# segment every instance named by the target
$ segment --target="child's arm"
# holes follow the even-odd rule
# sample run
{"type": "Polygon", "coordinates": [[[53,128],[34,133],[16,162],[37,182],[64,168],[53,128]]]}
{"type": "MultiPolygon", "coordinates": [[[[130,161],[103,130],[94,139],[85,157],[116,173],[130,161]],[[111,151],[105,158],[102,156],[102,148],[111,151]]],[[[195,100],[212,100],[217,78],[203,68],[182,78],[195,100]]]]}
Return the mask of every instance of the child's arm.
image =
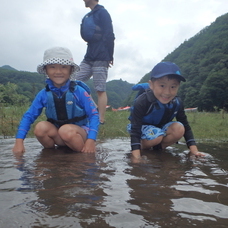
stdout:
{"type": "Polygon", "coordinates": [[[12,150],[14,152],[22,153],[25,152],[24,144],[24,140],[27,134],[27,133],[30,129],[31,124],[34,123],[34,122],[41,113],[43,108],[42,98],[44,95],[44,91],[46,90],[41,90],[36,96],[34,100],[29,108],[25,113],[22,118],[18,127],[18,129],[16,135],[16,140],[14,146],[12,150]]]}
{"type": "Polygon", "coordinates": [[[183,104],[181,101],[181,105],[180,109],[177,114],[176,119],[181,122],[184,126],[185,128],[185,132],[184,137],[189,149],[190,149],[190,153],[191,155],[200,156],[205,156],[205,154],[199,152],[194,138],[193,133],[187,119],[187,117],[185,113],[183,104]]]}
{"type": "Polygon", "coordinates": [[[16,140],[14,146],[12,150],[14,153],[24,153],[25,151],[24,144],[24,140],[19,138],[17,139],[16,140]]]}
{"type": "Polygon", "coordinates": [[[191,145],[192,146],[189,146],[191,156],[192,155],[199,156],[202,157],[200,156],[204,156],[206,155],[198,151],[198,149],[196,145],[191,145]]]}
{"type": "Polygon", "coordinates": [[[89,129],[87,137],[87,141],[89,139],[96,141],[97,133],[98,135],[99,123],[99,114],[94,102],[91,97],[85,90],[80,87],[78,87],[78,89],[74,92],[76,92],[75,95],[77,98],[79,102],[79,104],[85,111],[89,119],[89,129]]]}
{"type": "Polygon", "coordinates": [[[141,132],[142,125],[142,121],[144,116],[148,109],[147,105],[149,104],[150,105],[152,103],[147,102],[147,97],[146,97],[143,95],[142,95],[135,101],[133,110],[132,110],[130,118],[131,122],[131,134],[130,132],[131,142],[132,157],[134,161],[134,162],[138,162],[141,158],[141,150],[140,152],[141,144],[141,140],[142,130],[141,132]]]}

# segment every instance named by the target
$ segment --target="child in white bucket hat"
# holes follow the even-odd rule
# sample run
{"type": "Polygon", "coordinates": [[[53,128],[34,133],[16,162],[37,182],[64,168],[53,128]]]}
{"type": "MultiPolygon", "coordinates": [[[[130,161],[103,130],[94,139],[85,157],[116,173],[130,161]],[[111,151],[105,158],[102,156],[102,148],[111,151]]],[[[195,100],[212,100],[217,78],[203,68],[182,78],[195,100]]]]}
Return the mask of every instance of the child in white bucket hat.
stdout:
{"type": "Polygon", "coordinates": [[[79,66],[74,63],[73,58],[73,57],[70,50],[66,48],[62,47],[56,47],[48,49],[44,52],[43,63],[39,64],[37,68],[38,73],[42,74],[46,74],[46,69],[44,68],[48,65],[53,64],[67,65],[72,66],[72,69],[71,74],[73,74],[75,72],[79,71],[79,66]]]}
{"type": "Polygon", "coordinates": [[[31,125],[41,113],[44,107],[47,120],[39,122],[35,127],[34,133],[40,143],[46,148],[55,148],[55,146],[67,146],[74,151],[86,152],[91,153],[95,152],[95,143],[98,131],[99,123],[99,115],[96,106],[91,98],[88,86],[82,82],[78,81],[71,81],[70,76],[75,72],[79,70],[79,67],[74,63],[72,55],[69,49],[61,47],[54,47],[45,51],[43,61],[37,68],[38,73],[47,75],[47,86],[38,93],[35,98],[30,107],[23,116],[18,128],[16,139],[13,149],[13,153],[22,153],[25,151],[24,144],[24,140],[31,125]]]}

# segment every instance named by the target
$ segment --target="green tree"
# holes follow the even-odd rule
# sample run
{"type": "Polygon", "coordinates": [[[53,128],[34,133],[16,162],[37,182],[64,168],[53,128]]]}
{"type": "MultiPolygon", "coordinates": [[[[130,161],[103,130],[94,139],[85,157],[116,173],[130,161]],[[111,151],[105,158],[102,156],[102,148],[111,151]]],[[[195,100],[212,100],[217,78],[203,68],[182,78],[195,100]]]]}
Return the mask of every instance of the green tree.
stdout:
{"type": "Polygon", "coordinates": [[[25,96],[17,93],[17,85],[9,82],[5,85],[0,84],[0,90],[1,100],[0,100],[2,104],[7,105],[16,105],[20,106],[28,103],[29,101],[29,99],[25,96]]]}

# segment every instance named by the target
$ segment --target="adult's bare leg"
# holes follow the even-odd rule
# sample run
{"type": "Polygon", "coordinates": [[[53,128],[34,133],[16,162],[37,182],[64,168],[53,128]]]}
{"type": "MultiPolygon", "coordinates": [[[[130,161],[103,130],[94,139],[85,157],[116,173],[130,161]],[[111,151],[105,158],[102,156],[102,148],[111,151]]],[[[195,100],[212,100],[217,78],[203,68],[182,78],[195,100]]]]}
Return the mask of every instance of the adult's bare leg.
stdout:
{"type": "Polygon", "coordinates": [[[107,107],[107,99],[108,101],[106,91],[97,91],[98,99],[98,107],[100,119],[100,123],[104,123],[105,119],[106,105],[107,107]]]}

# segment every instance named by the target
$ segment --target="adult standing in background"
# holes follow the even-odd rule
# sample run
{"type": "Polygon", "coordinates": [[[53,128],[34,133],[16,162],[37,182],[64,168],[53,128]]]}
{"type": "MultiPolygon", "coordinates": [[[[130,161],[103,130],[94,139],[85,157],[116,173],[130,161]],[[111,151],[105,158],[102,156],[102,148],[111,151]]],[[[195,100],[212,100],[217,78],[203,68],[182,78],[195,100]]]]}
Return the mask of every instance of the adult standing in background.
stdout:
{"type": "Polygon", "coordinates": [[[108,100],[106,92],[106,84],[108,73],[108,68],[112,66],[113,64],[114,43],[115,37],[113,31],[112,21],[109,13],[103,6],[98,4],[98,0],[84,0],[85,4],[85,7],[88,7],[92,10],[82,19],[81,28],[81,35],[83,39],[87,42],[87,50],[83,60],[80,65],[80,71],[76,73],[75,79],[85,81],[89,80],[92,75],[93,77],[93,84],[98,96],[98,107],[100,118],[100,123],[103,124],[105,120],[105,116],[107,101],[108,100]]]}

